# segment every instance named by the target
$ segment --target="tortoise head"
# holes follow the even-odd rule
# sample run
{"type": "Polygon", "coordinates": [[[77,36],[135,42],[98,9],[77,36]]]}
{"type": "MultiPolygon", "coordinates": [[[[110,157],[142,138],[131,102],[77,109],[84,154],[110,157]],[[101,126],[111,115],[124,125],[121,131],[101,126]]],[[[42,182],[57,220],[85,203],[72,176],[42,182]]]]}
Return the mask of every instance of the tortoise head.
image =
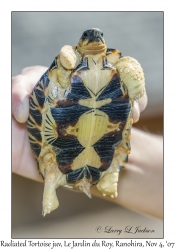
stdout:
{"type": "Polygon", "coordinates": [[[102,53],[106,52],[107,47],[106,46],[105,41],[103,37],[103,31],[97,28],[94,28],[84,31],[80,39],[77,47],[81,54],[95,54],[102,53]]]}

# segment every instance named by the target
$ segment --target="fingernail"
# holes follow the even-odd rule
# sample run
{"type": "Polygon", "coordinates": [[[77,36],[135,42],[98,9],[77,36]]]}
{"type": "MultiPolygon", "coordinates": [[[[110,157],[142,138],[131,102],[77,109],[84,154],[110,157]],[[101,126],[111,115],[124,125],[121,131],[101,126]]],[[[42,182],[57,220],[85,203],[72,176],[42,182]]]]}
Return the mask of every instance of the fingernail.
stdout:
{"type": "Polygon", "coordinates": [[[133,122],[135,123],[139,120],[140,116],[140,108],[138,102],[135,101],[134,103],[133,112],[133,122]]]}
{"type": "Polygon", "coordinates": [[[27,118],[28,118],[29,106],[29,100],[27,96],[26,96],[20,101],[18,101],[14,104],[13,109],[13,114],[15,118],[18,122],[22,123],[26,122],[27,118]]]}
{"type": "Polygon", "coordinates": [[[138,102],[136,100],[134,105],[140,115],[140,107],[138,102]]]}
{"type": "Polygon", "coordinates": [[[143,110],[144,112],[145,107],[146,108],[148,100],[148,98],[146,94],[146,92],[140,99],[138,103],[139,104],[140,114],[143,110]]]}

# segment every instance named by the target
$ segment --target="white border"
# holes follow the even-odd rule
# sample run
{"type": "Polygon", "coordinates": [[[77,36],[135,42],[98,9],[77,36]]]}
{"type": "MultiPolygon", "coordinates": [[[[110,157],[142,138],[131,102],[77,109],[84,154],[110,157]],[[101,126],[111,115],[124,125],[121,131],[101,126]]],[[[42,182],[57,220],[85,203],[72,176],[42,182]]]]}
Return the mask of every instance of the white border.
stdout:
{"type": "MultiPolygon", "coordinates": [[[[0,58],[1,72],[0,112],[1,116],[0,129],[0,136],[1,140],[0,147],[1,162],[0,167],[0,209],[1,239],[7,240],[11,239],[11,168],[10,152],[11,138],[11,95],[10,97],[11,89],[10,85],[11,79],[10,63],[11,53],[11,11],[51,11],[55,10],[72,11],[83,10],[82,6],[76,1],[41,1],[23,1],[8,0],[4,1],[1,1],[0,16],[0,42],[1,54],[0,58]]],[[[91,11],[116,11],[164,11],[165,27],[165,48],[164,50],[165,58],[165,114],[164,118],[165,124],[165,159],[165,179],[164,183],[165,191],[164,208],[165,206],[165,219],[164,242],[167,241],[173,242],[174,237],[175,207],[174,199],[175,185],[175,169],[173,156],[175,147],[174,142],[175,134],[174,130],[175,118],[175,101],[174,88],[175,82],[173,73],[174,73],[174,50],[175,45],[174,36],[174,6],[173,1],[166,1],[167,5],[166,6],[165,1],[127,1],[125,0],[124,3],[114,1],[100,2],[96,1],[96,6],[95,1],[86,3],[85,9],[91,11]]]]}

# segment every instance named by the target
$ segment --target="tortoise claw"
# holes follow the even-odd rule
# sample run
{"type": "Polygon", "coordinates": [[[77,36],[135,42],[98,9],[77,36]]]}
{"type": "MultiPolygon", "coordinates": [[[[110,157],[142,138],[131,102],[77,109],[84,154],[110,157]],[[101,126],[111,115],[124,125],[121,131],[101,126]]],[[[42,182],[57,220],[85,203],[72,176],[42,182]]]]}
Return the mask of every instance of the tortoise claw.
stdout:
{"type": "Polygon", "coordinates": [[[46,216],[46,212],[44,211],[42,211],[42,216],[45,217],[46,216]]]}

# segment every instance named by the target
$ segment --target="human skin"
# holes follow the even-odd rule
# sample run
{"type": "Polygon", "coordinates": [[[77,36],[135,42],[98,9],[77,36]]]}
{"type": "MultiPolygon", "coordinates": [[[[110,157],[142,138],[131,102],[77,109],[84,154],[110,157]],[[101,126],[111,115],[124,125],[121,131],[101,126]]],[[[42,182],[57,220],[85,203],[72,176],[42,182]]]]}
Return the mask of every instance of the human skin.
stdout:
{"type": "MultiPolygon", "coordinates": [[[[95,188],[91,188],[93,195],[112,201],[125,207],[132,210],[160,218],[163,218],[163,141],[162,137],[148,133],[132,128],[131,137],[131,145],[132,149],[129,157],[129,161],[125,169],[122,170],[120,174],[120,180],[118,186],[118,197],[113,199],[109,197],[103,197],[99,191],[95,188]]],[[[34,86],[41,76],[48,68],[41,66],[33,66],[31,67],[24,68],[18,76],[13,77],[12,82],[12,114],[13,112],[12,121],[12,171],[17,174],[36,181],[43,182],[42,178],[38,173],[36,162],[31,152],[28,137],[26,122],[29,112],[29,96],[34,86]]],[[[133,110],[133,119],[135,123],[139,120],[140,113],[144,110],[147,104],[147,97],[145,94],[139,101],[135,103],[133,110]]]]}

